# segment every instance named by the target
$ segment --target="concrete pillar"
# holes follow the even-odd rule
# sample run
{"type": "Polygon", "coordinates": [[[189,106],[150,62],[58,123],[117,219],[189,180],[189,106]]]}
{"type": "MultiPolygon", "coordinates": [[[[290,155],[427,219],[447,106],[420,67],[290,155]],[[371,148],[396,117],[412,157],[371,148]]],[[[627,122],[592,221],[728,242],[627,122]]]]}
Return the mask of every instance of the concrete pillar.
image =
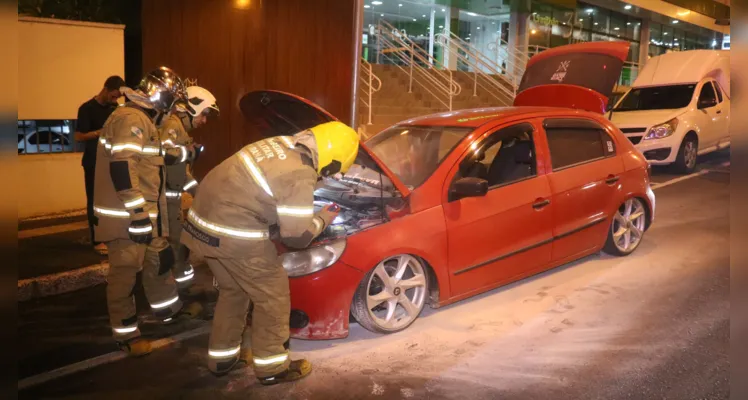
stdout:
{"type": "Polygon", "coordinates": [[[651,38],[650,37],[650,21],[645,19],[641,21],[640,32],[640,43],[639,54],[638,61],[640,70],[647,61],[649,57],[649,47],[651,38]]]}
{"type": "MultiPolygon", "coordinates": [[[[459,8],[455,7],[446,7],[445,18],[445,32],[451,32],[457,35],[459,28],[459,8]]],[[[444,53],[444,65],[450,70],[457,71],[457,57],[450,54],[457,51],[452,44],[450,49],[443,49],[444,53]]],[[[450,39],[449,44],[453,43],[450,39]]]]}
{"type": "MultiPolygon", "coordinates": [[[[430,57],[435,58],[434,53],[435,28],[435,13],[436,9],[432,4],[430,15],[429,42],[429,49],[428,49],[430,57]]],[[[430,62],[433,66],[434,62],[433,59],[430,58],[430,62]]]]}
{"type": "MultiPolygon", "coordinates": [[[[511,3],[511,8],[509,25],[508,52],[515,52],[517,48],[526,53],[529,43],[529,38],[528,29],[530,13],[530,0],[513,0],[511,3]]],[[[507,64],[508,75],[512,75],[516,74],[514,62],[507,64]]],[[[524,69],[524,65],[517,65],[516,68],[524,69]]],[[[510,61],[517,60],[511,56],[510,61]]]]}

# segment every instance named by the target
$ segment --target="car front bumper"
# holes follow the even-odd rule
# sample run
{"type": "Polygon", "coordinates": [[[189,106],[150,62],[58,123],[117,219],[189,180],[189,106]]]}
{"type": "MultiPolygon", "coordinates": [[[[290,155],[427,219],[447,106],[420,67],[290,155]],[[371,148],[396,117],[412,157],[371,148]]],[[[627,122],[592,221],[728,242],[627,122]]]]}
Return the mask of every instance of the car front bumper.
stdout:
{"type": "Polygon", "coordinates": [[[643,154],[648,162],[653,165],[665,165],[674,163],[680,148],[681,140],[680,135],[674,134],[668,137],[660,139],[650,139],[646,140],[642,139],[635,147],[643,154]]]}
{"type": "Polygon", "coordinates": [[[364,275],[365,274],[339,261],[331,266],[320,271],[305,276],[289,278],[289,282],[291,297],[291,336],[295,338],[320,340],[343,338],[348,336],[350,308],[354,293],[364,275]]]}

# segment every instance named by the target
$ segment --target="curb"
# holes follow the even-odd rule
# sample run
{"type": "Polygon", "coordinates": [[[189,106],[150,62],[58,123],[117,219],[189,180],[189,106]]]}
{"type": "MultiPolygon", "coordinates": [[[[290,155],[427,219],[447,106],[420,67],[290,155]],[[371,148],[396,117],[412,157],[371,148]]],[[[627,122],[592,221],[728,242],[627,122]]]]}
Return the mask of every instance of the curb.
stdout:
{"type": "Polygon", "coordinates": [[[105,283],[109,268],[108,262],[103,263],[55,274],[46,275],[18,281],[18,302],[27,301],[33,299],[66,293],[105,283]]]}

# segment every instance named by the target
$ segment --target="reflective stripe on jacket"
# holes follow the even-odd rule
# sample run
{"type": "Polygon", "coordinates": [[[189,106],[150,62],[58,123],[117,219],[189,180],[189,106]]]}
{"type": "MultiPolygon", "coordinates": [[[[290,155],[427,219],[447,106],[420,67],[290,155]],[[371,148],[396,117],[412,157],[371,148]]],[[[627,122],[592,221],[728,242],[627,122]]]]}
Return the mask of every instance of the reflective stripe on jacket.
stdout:
{"type": "Polygon", "coordinates": [[[94,190],[94,212],[98,219],[95,229],[97,239],[103,241],[129,238],[128,229],[131,221],[150,218],[154,225],[153,236],[168,236],[168,220],[166,212],[166,202],[163,167],[164,163],[158,131],[144,111],[129,102],[126,106],[118,107],[110,116],[102,129],[97,149],[94,190]]]}
{"type": "Polygon", "coordinates": [[[294,147],[294,137],[274,137],[248,145],[210,171],[202,181],[188,215],[181,241],[188,247],[198,245],[206,257],[240,257],[246,253],[249,241],[268,240],[271,227],[279,230],[284,243],[292,247],[303,248],[325,229],[323,220],[315,215],[313,205],[313,194],[318,177],[310,151],[305,146],[294,147]]]}
{"type": "MultiPolygon", "coordinates": [[[[193,140],[185,129],[181,119],[175,114],[171,114],[159,129],[161,142],[165,151],[172,149],[177,150],[181,152],[182,147],[191,144],[193,140]]],[[[177,198],[181,196],[181,192],[190,189],[197,183],[191,174],[190,167],[187,162],[181,160],[173,165],[166,165],[166,187],[170,198],[177,198]]]]}

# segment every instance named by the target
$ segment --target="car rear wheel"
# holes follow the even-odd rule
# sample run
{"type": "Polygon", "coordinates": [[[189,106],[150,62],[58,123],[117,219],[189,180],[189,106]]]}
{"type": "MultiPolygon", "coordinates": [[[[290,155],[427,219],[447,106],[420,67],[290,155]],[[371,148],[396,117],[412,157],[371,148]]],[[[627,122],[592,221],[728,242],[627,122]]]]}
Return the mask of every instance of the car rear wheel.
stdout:
{"type": "Polygon", "coordinates": [[[640,244],[646,228],[646,211],[644,203],[639,198],[632,198],[625,201],[616,212],[612,221],[607,240],[603,250],[609,254],[619,256],[624,256],[632,253],[640,244]]]}
{"type": "Polygon", "coordinates": [[[693,172],[696,165],[698,149],[698,141],[691,133],[684,138],[679,149],[674,166],[679,173],[688,174],[693,172]]]}
{"type": "Polygon", "coordinates": [[[402,254],[385,259],[381,262],[364,277],[356,290],[351,307],[351,312],[360,325],[371,331],[381,333],[394,333],[405,329],[417,319],[424,307],[428,292],[428,279],[426,270],[422,261],[416,257],[406,254],[402,254]]]}

